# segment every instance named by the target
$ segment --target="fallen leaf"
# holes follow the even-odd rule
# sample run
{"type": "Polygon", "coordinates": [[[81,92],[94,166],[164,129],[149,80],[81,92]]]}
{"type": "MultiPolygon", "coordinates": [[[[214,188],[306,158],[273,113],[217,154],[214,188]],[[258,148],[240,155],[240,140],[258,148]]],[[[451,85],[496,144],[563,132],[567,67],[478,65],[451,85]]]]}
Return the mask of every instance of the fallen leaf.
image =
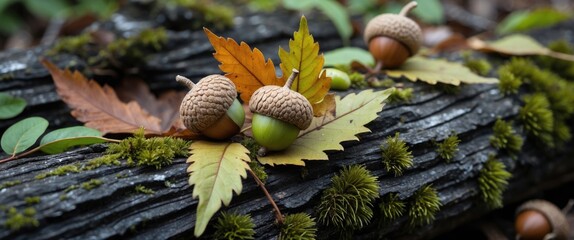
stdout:
{"type": "Polygon", "coordinates": [[[492,83],[490,84],[498,83],[498,79],[494,78],[487,78],[476,75],[467,68],[461,64],[438,59],[431,59],[418,56],[414,56],[406,61],[406,62],[397,69],[389,70],[384,70],[388,76],[398,78],[403,76],[412,81],[420,80],[433,85],[438,82],[457,86],[461,83],[471,84],[484,83],[492,83]]]}
{"type": "Polygon", "coordinates": [[[16,116],[22,112],[25,108],[26,106],[26,102],[24,99],[17,97],[10,96],[9,94],[5,93],[0,93],[0,119],[8,119],[16,116]]]}
{"type": "Polygon", "coordinates": [[[142,127],[145,129],[146,134],[159,135],[164,134],[173,129],[167,128],[162,128],[161,119],[148,113],[137,102],[133,101],[125,103],[120,100],[113,89],[105,84],[102,88],[96,81],[86,79],[80,72],[76,71],[62,70],[47,60],[42,60],[42,64],[49,70],[51,74],[58,93],[62,99],[72,110],[71,114],[78,120],[85,123],[86,126],[101,131],[104,135],[108,133],[131,133],[142,127]]]}
{"type": "Polygon", "coordinates": [[[119,99],[123,102],[127,102],[134,101],[140,104],[140,106],[150,114],[161,119],[161,129],[168,129],[172,126],[175,126],[180,129],[185,129],[185,127],[179,118],[179,108],[182,101],[186,94],[186,91],[178,91],[172,90],[163,92],[156,98],[154,94],[150,90],[148,85],[142,79],[136,78],[125,78],[121,80],[120,85],[115,89],[119,99]]]}
{"type": "Polygon", "coordinates": [[[469,46],[475,50],[487,52],[495,52],[506,55],[524,56],[529,55],[542,55],[568,61],[574,61],[574,55],[567,54],[553,51],[545,47],[529,36],[521,34],[515,34],[503,38],[493,42],[485,42],[475,37],[468,40],[469,46]]]}
{"type": "Polygon", "coordinates": [[[82,126],[74,126],[55,130],[48,133],[41,139],[39,149],[44,152],[48,154],[54,154],[63,152],[71,147],[91,144],[98,143],[102,143],[108,140],[102,137],[102,133],[98,130],[82,126]]]}
{"type": "Polygon", "coordinates": [[[328,155],[323,151],[332,150],[343,150],[341,142],[360,139],[355,135],[371,131],[363,126],[377,118],[378,114],[384,106],[384,102],[394,90],[393,88],[382,91],[365,90],[357,94],[351,93],[342,99],[335,95],[336,107],[335,115],[328,114],[321,117],[315,117],[312,122],[310,127],[300,133],[294,143],[285,150],[280,152],[270,152],[267,156],[257,158],[262,164],[275,165],[283,165],[287,164],[305,166],[304,160],[328,160],[328,155]]]}
{"type": "Polygon", "coordinates": [[[374,65],[374,59],[370,52],[362,48],[354,47],[343,47],[324,53],[325,62],[324,65],[327,66],[343,65],[347,65],[352,64],[350,63],[354,61],[358,61],[363,64],[370,65],[374,65]]]}
{"type": "Polygon", "coordinates": [[[265,60],[261,51],[256,48],[252,50],[244,41],[239,44],[231,38],[224,39],[224,38],[216,35],[206,28],[204,28],[204,31],[215,50],[214,56],[220,63],[219,68],[227,74],[224,75],[234,82],[243,102],[248,102],[254,92],[259,88],[266,85],[273,85],[282,86],[286,81],[286,79],[277,78],[274,65],[271,59],[265,60]]]}
{"type": "Polygon", "coordinates": [[[315,42],[313,37],[309,32],[306,18],[302,16],[300,23],[299,31],[294,32],[294,37],[289,42],[289,52],[280,47],[278,55],[281,60],[280,66],[283,73],[282,80],[284,83],[291,74],[293,69],[297,69],[299,74],[291,86],[291,89],[300,93],[307,98],[312,105],[314,105],[322,101],[329,89],[331,80],[330,77],[327,77],[325,72],[321,73],[324,62],[324,56],[319,53],[319,44],[315,42]]]}
{"type": "Polygon", "coordinates": [[[44,132],[48,126],[48,122],[46,119],[39,117],[29,117],[18,122],[12,125],[4,132],[0,141],[0,144],[4,152],[13,156],[31,147],[44,132]]]}
{"type": "Polygon", "coordinates": [[[192,196],[200,199],[196,211],[195,236],[199,237],[205,230],[209,221],[212,217],[221,207],[223,203],[226,207],[230,202],[234,192],[239,195],[242,190],[242,179],[246,178],[247,174],[246,169],[249,169],[248,161],[250,163],[249,150],[239,143],[222,142],[194,141],[190,146],[191,155],[186,162],[192,164],[186,169],[190,175],[189,180],[189,184],[194,186],[192,196]]]}

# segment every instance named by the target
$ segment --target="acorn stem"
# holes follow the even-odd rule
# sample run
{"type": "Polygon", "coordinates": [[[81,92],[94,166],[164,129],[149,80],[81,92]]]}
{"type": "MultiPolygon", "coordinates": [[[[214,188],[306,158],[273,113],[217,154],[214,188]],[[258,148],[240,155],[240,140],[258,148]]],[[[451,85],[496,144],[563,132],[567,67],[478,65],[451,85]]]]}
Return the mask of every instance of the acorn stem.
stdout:
{"type": "Polygon", "coordinates": [[[413,1],[410,2],[402,8],[399,14],[401,16],[405,16],[413,9],[418,6],[417,2],[413,1]]]}
{"type": "Polygon", "coordinates": [[[176,76],[176,81],[181,84],[187,87],[191,90],[195,85],[191,80],[183,76],[179,75],[176,76]]]}
{"type": "Polygon", "coordinates": [[[292,69],[292,73],[291,74],[287,80],[284,86],[284,88],[290,89],[291,86],[297,76],[298,76],[299,72],[297,69],[292,69]]]}

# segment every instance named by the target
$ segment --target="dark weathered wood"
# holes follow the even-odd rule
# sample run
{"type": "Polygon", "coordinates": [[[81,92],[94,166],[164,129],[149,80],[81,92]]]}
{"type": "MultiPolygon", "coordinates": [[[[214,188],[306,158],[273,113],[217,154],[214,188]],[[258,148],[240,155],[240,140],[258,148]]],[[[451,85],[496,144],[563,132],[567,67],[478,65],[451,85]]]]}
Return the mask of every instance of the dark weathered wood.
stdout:
{"type": "MultiPolygon", "coordinates": [[[[344,142],[345,151],[329,151],[330,161],[307,161],[307,167],[282,167],[266,168],[269,175],[267,186],[283,213],[307,212],[313,215],[322,190],[330,184],[330,178],[344,166],[362,163],[377,176],[380,182],[380,196],[395,191],[405,200],[423,185],[432,184],[438,191],[442,206],[434,223],[405,233],[403,226],[407,218],[403,217],[393,224],[380,229],[372,225],[356,234],[355,239],[372,239],[379,236],[413,238],[427,238],[487,213],[488,209],[481,203],[477,183],[477,174],[489,155],[497,151],[488,144],[492,126],[497,117],[512,118],[517,114],[519,103],[516,99],[501,96],[495,85],[462,86],[460,94],[448,95],[423,84],[413,84],[416,96],[411,103],[387,105],[376,120],[367,125],[373,132],[360,135],[361,142],[344,142]],[[379,148],[381,141],[398,131],[413,151],[415,166],[397,178],[383,170],[379,148]],[[461,139],[460,151],[449,165],[437,157],[433,141],[441,141],[452,132],[457,133],[461,139]]],[[[185,158],[176,159],[172,165],[159,169],[122,166],[106,166],[93,170],[36,180],[35,176],[66,164],[84,164],[90,159],[100,156],[105,149],[105,145],[95,145],[56,155],[28,157],[0,165],[0,184],[8,181],[21,180],[21,184],[0,190],[0,204],[21,209],[26,208],[25,197],[40,196],[41,202],[35,205],[40,227],[16,231],[0,228],[0,239],[83,239],[126,238],[139,239],[192,238],[197,200],[192,199],[192,188],[188,185],[185,158]],[[92,190],[77,189],[66,192],[69,187],[91,179],[100,179],[105,184],[92,190]],[[135,192],[136,185],[143,185],[156,191],[152,196],[135,192]]],[[[12,59],[15,66],[25,66],[24,70],[8,70],[13,79],[0,81],[0,90],[26,98],[31,105],[24,114],[18,118],[0,123],[1,130],[20,119],[33,115],[46,116],[54,127],[69,125],[75,122],[59,99],[47,73],[35,60],[43,48],[37,48],[27,53],[1,53],[0,62],[12,59]]],[[[195,78],[218,71],[217,64],[210,56],[211,49],[202,32],[171,32],[169,48],[151,58],[141,69],[154,89],[175,88],[174,74],[182,74],[195,78]]],[[[568,156],[573,153],[571,148],[560,152],[548,153],[529,142],[516,160],[506,157],[500,158],[514,175],[505,194],[505,203],[522,200],[537,190],[573,180],[574,163],[568,156]]],[[[297,25],[298,17],[266,15],[245,17],[244,24],[222,35],[244,40],[261,49],[268,56],[276,57],[277,45],[286,46],[286,41],[297,25]],[[289,19],[284,28],[274,24],[289,19]],[[254,30],[259,26],[266,31],[254,30]],[[250,35],[241,34],[249,29],[250,35]]],[[[271,206],[253,180],[248,177],[241,195],[235,196],[227,210],[251,214],[256,225],[257,239],[271,239],[276,237],[278,232],[271,206]]],[[[322,47],[332,48],[340,45],[336,32],[328,23],[320,21],[309,25],[322,47]]],[[[73,60],[81,70],[86,63],[73,56],[61,56],[57,62],[61,67],[73,60]]],[[[328,238],[329,231],[320,227],[319,238],[328,238]]],[[[6,220],[6,214],[0,210],[0,223],[6,220]]],[[[212,228],[204,236],[208,238],[212,228]]]]}

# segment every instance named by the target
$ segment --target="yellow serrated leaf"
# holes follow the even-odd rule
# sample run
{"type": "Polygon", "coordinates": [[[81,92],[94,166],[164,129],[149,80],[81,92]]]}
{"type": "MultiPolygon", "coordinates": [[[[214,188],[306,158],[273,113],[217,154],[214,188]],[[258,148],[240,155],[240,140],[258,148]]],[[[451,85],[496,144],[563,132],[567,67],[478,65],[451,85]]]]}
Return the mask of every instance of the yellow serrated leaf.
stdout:
{"type": "Polygon", "coordinates": [[[222,203],[227,206],[231,201],[233,193],[239,194],[242,190],[242,178],[246,178],[247,174],[245,170],[250,168],[247,162],[250,162],[249,151],[242,145],[238,143],[222,142],[194,141],[190,147],[191,155],[186,161],[191,165],[187,168],[187,172],[190,173],[189,184],[194,185],[192,198],[199,198],[196,214],[196,219],[194,235],[198,237],[204,232],[207,225],[212,216],[221,208],[222,203]]]}
{"type": "Polygon", "coordinates": [[[283,86],[287,79],[276,78],[275,67],[271,59],[265,59],[261,51],[256,48],[252,51],[248,44],[242,41],[240,45],[234,40],[230,38],[226,39],[216,35],[204,27],[204,31],[215,50],[214,57],[221,63],[219,67],[225,74],[236,86],[242,100],[248,103],[252,94],[259,88],[266,85],[272,85],[283,86]]]}
{"type": "Polygon", "coordinates": [[[398,78],[403,76],[412,81],[420,80],[433,85],[438,82],[457,86],[461,83],[471,84],[484,83],[488,83],[493,84],[498,83],[498,79],[494,78],[487,78],[476,75],[464,66],[458,63],[437,59],[431,59],[418,56],[414,56],[406,61],[400,68],[391,70],[385,70],[385,72],[388,76],[398,78]]]}
{"type": "Polygon", "coordinates": [[[315,42],[313,37],[309,31],[306,18],[304,16],[301,18],[299,30],[295,32],[293,38],[289,43],[289,52],[280,47],[278,55],[281,61],[280,67],[281,67],[283,74],[282,78],[284,83],[291,74],[293,69],[297,69],[299,74],[292,84],[291,89],[300,93],[308,99],[312,105],[321,102],[328,91],[330,86],[331,79],[324,74],[320,76],[321,71],[324,63],[324,58],[323,54],[319,54],[319,44],[315,42]]]}
{"type": "Polygon", "coordinates": [[[304,160],[328,160],[328,155],[323,151],[330,150],[344,150],[340,142],[355,140],[359,140],[356,135],[362,133],[371,131],[363,125],[375,120],[385,104],[382,102],[387,99],[394,89],[395,88],[374,92],[371,90],[366,90],[357,94],[351,93],[342,99],[337,95],[335,99],[336,103],[336,110],[334,115],[327,114],[322,117],[315,117],[310,127],[301,132],[299,136],[291,146],[285,150],[280,152],[272,152],[264,157],[257,157],[262,164],[275,165],[283,165],[287,164],[305,166],[304,160]]]}

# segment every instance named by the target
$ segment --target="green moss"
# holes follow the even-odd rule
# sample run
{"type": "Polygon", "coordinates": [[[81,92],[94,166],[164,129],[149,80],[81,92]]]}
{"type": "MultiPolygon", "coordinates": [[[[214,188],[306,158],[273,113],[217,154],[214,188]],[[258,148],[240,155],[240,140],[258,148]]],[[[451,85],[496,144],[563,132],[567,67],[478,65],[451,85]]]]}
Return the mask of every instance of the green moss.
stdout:
{"type": "Polygon", "coordinates": [[[385,224],[393,221],[404,215],[406,208],[405,202],[400,199],[398,193],[390,193],[382,197],[381,203],[379,205],[380,210],[381,214],[381,223],[385,224]]]}
{"type": "Polygon", "coordinates": [[[411,152],[405,142],[399,138],[399,133],[397,132],[394,137],[388,137],[381,146],[382,154],[382,162],[385,169],[390,173],[392,173],[396,176],[402,175],[403,171],[409,168],[413,165],[412,161],[413,157],[411,152]]]}
{"type": "Polygon", "coordinates": [[[434,220],[436,212],[440,209],[441,205],[438,195],[437,191],[430,185],[424,185],[421,189],[417,190],[411,198],[409,202],[408,217],[409,215],[409,225],[412,227],[424,225],[429,224],[434,220]]]}
{"type": "Polygon", "coordinates": [[[100,157],[89,160],[86,165],[82,167],[82,170],[92,170],[98,168],[102,166],[109,166],[114,165],[118,166],[122,163],[118,160],[118,156],[114,154],[109,154],[100,157]]]}
{"type": "Polygon", "coordinates": [[[213,1],[182,0],[171,0],[167,1],[178,6],[184,7],[196,12],[205,21],[192,21],[197,22],[200,26],[193,25],[192,28],[197,28],[202,27],[207,25],[211,25],[216,28],[221,29],[233,26],[234,9],[224,5],[218,4],[213,1]]]}
{"type": "Polygon", "coordinates": [[[77,173],[81,170],[79,165],[77,164],[70,164],[68,165],[64,165],[57,168],[51,171],[44,173],[39,174],[35,176],[35,179],[39,179],[37,180],[43,179],[47,177],[54,176],[60,176],[65,175],[69,173],[77,173]]]}
{"type": "Polygon", "coordinates": [[[35,196],[33,197],[25,197],[24,201],[29,205],[32,205],[37,204],[41,202],[41,198],[39,196],[35,196]]]}
{"type": "Polygon", "coordinates": [[[469,58],[464,60],[464,65],[468,68],[473,72],[480,75],[484,76],[488,74],[491,70],[492,66],[489,62],[484,59],[473,59],[469,58]]]}
{"type": "Polygon", "coordinates": [[[395,91],[392,92],[388,99],[388,100],[390,103],[401,102],[410,102],[413,97],[413,88],[396,88],[395,91]]]}
{"type": "Polygon", "coordinates": [[[354,72],[348,75],[351,81],[351,87],[355,89],[363,89],[368,87],[369,85],[365,78],[366,77],[362,74],[357,72],[354,72]]]}
{"type": "Polygon", "coordinates": [[[264,183],[265,183],[268,177],[267,173],[265,172],[265,168],[258,162],[257,158],[257,154],[260,148],[260,146],[254,139],[249,137],[245,137],[241,142],[242,145],[249,150],[249,154],[251,161],[249,165],[251,169],[260,180],[264,183]]]}
{"type": "Polygon", "coordinates": [[[1,184],[0,185],[0,190],[21,184],[22,182],[20,180],[17,180],[13,181],[6,181],[1,184]]]}
{"type": "Polygon", "coordinates": [[[118,143],[111,143],[105,153],[111,157],[111,158],[126,159],[128,165],[133,166],[151,166],[157,169],[172,163],[173,158],[178,157],[186,157],[189,153],[189,142],[181,139],[177,139],[169,137],[155,137],[146,139],[142,128],[135,133],[134,137],[127,138],[118,143]]]}
{"type": "Polygon", "coordinates": [[[77,185],[72,185],[70,186],[64,190],[64,193],[67,193],[74,190],[78,189],[80,187],[77,185]]]}
{"type": "Polygon", "coordinates": [[[512,127],[512,122],[507,122],[501,119],[497,119],[493,127],[493,136],[490,137],[490,142],[492,146],[500,150],[504,150],[513,156],[514,156],[520,152],[523,144],[523,138],[518,134],[516,132],[512,127]]]}
{"type": "Polygon", "coordinates": [[[136,66],[143,62],[144,58],[150,51],[153,52],[161,50],[162,46],[167,42],[167,31],[161,27],[160,28],[150,29],[144,29],[138,34],[132,37],[118,39],[108,44],[105,49],[101,50],[95,59],[99,60],[120,62],[127,67],[136,66]]]}
{"type": "Polygon", "coordinates": [[[142,185],[138,185],[135,187],[135,191],[138,193],[146,194],[148,195],[152,195],[156,192],[153,189],[146,187],[142,185]]]}
{"type": "Polygon", "coordinates": [[[375,176],[363,166],[352,165],[343,169],[331,179],[331,186],[323,191],[320,202],[317,208],[318,221],[329,227],[336,227],[339,231],[346,232],[360,229],[369,224],[373,216],[373,212],[372,208],[374,201],[378,196],[379,185],[375,176]]]}
{"type": "Polygon", "coordinates": [[[56,55],[59,53],[64,53],[77,54],[83,57],[87,57],[89,52],[88,46],[91,41],[91,37],[89,32],[76,36],[65,37],[58,40],[58,42],[46,53],[49,55],[56,55]]]}
{"type": "Polygon", "coordinates": [[[36,213],[36,209],[32,207],[25,208],[21,213],[16,208],[12,207],[6,210],[7,218],[4,224],[7,228],[13,231],[16,231],[24,228],[37,227],[39,226],[39,221],[35,217],[36,213]]]}
{"type": "Polygon", "coordinates": [[[82,188],[86,190],[91,190],[98,187],[103,184],[103,181],[99,179],[92,179],[86,182],[83,182],[81,185],[82,188]]]}
{"type": "Polygon", "coordinates": [[[478,182],[481,197],[483,202],[490,208],[499,208],[503,206],[502,195],[508,184],[507,180],[512,176],[506,169],[505,165],[494,157],[494,155],[490,155],[487,161],[484,163],[482,168],[479,173],[478,182]]]}
{"type": "Polygon", "coordinates": [[[284,220],[283,225],[281,225],[280,230],[279,240],[289,240],[293,239],[304,240],[313,240],[316,238],[316,234],[317,230],[315,220],[306,213],[287,214],[284,220]]]}
{"type": "Polygon", "coordinates": [[[457,135],[451,135],[442,142],[441,143],[437,143],[437,147],[436,151],[438,155],[448,163],[449,162],[453,159],[458,151],[458,146],[460,142],[460,140],[457,135]]]}
{"type": "Polygon", "coordinates": [[[505,95],[517,94],[519,89],[522,84],[522,83],[521,79],[517,78],[507,67],[501,67],[498,72],[499,76],[499,84],[498,86],[501,92],[505,95]]]}
{"type": "Polygon", "coordinates": [[[529,95],[524,97],[525,104],[519,111],[518,117],[523,124],[526,131],[539,139],[543,143],[547,146],[551,147],[555,146],[552,137],[552,133],[554,129],[554,123],[553,112],[549,108],[549,103],[547,99],[544,95],[540,94],[535,94],[533,95],[529,95]]]}
{"type": "Polygon", "coordinates": [[[122,179],[128,177],[128,174],[126,173],[118,173],[115,175],[117,179],[122,179]]]}
{"type": "MultiPolygon", "coordinates": [[[[574,63],[571,61],[562,60],[547,56],[540,56],[536,58],[537,62],[541,67],[549,70],[558,74],[567,79],[574,79],[574,63]]],[[[568,41],[564,40],[558,40],[550,43],[547,47],[551,50],[557,52],[568,54],[574,54],[574,48],[568,41]]]]}
{"type": "Polygon", "coordinates": [[[250,216],[251,215],[243,215],[239,214],[222,212],[215,225],[215,232],[213,236],[214,239],[254,239],[253,235],[255,234],[254,227],[255,226],[250,216]]]}

